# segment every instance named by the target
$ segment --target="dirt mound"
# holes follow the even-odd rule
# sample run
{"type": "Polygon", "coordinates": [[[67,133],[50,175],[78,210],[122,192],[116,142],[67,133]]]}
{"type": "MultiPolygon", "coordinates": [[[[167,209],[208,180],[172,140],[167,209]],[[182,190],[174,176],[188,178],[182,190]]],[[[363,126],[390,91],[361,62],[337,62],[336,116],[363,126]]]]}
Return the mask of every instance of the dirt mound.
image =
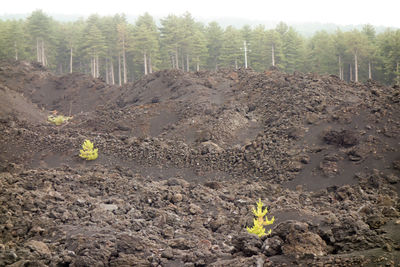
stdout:
{"type": "Polygon", "coordinates": [[[113,87],[108,85],[103,81],[99,79],[93,79],[87,75],[76,73],[68,74],[60,77],[54,75],[49,72],[38,63],[21,62],[17,61],[11,62],[2,62],[2,66],[0,70],[0,83],[10,89],[23,94],[40,107],[50,110],[56,110],[63,114],[72,115],[81,112],[85,112],[95,110],[99,105],[103,105],[107,102],[117,97],[119,92],[113,87]]]}
{"type": "Polygon", "coordinates": [[[119,88],[106,85],[103,81],[80,74],[54,76],[39,65],[21,62],[2,63],[0,71],[0,93],[2,97],[0,128],[0,187],[3,193],[0,198],[0,266],[13,264],[22,265],[85,266],[100,264],[107,266],[135,265],[148,266],[283,266],[304,265],[375,266],[381,264],[399,264],[400,237],[398,233],[400,213],[400,158],[399,149],[400,123],[399,88],[382,86],[372,82],[364,84],[343,82],[336,77],[299,73],[287,74],[274,70],[259,74],[250,70],[186,73],[176,70],[165,70],[148,75],[139,81],[119,88]],[[259,198],[269,206],[269,215],[276,218],[271,237],[259,239],[246,233],[245,228],[253,223],[251,208],[259,198]],[[99,158],[93,162],[85,162],[77,156],[84,139],[90,139],[99,150],[99,158]],[[64,114],[74,114],[73,118],[60,127],[46,122],[46,114],[55,109],[64,114]]]}
{"type": "Polygon", "coordinates": [[[0,119],[4,121],[13,121],[17,119],[36,123],[43,122],[46,118],[45,112],[40,109],[28,99],[23,95],[8,88],[0,83],[0,119]]]}

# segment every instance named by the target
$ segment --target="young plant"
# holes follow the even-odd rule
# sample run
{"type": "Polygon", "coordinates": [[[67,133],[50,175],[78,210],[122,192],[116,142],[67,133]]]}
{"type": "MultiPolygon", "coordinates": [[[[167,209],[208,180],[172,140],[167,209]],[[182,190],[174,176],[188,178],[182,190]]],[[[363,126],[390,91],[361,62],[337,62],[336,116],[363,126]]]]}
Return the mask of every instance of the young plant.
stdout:
{"type": "Polygon", "coordinates": [[[58,126],[71,119],[73,117],[68,117],[61,115],[56,116],[50,115],[48,117],[48,121],[55,124],[57,126],[58,126]]]}
{"type": "Polygon", "coordinates": [[[270,220],[269,221],[266,215],[268,213],[268,209],[266,207],[263,211],[263,204],[260,198],[258,203],[257,201],[257,209],[253,209],[253,213],[256,217],[254,220],[254,226],[251,228],[247,227],[247,230],[249,233],[257,235],[259,237],[261,237],[265,235],[270,235],[271,233],[271,228],[266,234],[266,230],[264,227],[265,225],[269,225],[273,224],[274,220],[274,217],[270,220]],[[264,221],[264,217],[265,215],[265,219],[264,221]]]}
{"type": "Polygon", "coordinates": [[[88,160],[95,160],[98,156],[98,148],[94,149],[94,147],[93,143],[89,140],[86,139],[83,144],[82,147],[83,149],[80,150],[80,157],[85,159],[88,160]]]}

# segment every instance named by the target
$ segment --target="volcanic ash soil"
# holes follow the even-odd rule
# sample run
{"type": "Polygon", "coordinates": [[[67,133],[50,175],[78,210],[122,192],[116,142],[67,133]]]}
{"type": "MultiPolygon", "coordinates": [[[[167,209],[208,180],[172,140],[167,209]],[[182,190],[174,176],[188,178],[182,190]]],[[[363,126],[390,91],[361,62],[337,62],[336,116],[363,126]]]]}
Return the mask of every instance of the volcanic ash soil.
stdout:
{"type": "Polygon", "coordinates": [[[0,68],[0,266],[331,266],[398,266],[400,262],[400,138],[400,88],[384,86],[371,81],[361,84],[342,81],[337,77],[298,73],[286,74],[274,69],[261,73],[245,70],[188,73],[177,70],[165,70],[150,74],[138,81],[120,87],[107,85],[103,80],[76,73],[57,77],[37,63],[2,61],[0,68]],[[247,232],[245,227],[253,225],[252,209],[260,198],[268,208],[268,218],[275,217],[271,236],[260,238],[247,232]],[[85,161],[77,156],[84,139],[90,139],[99,150],[99,157],[94,161],[85,161]],[[47,116],[55,113],[73,117],[60,127],[47,122],[47,116]]]}

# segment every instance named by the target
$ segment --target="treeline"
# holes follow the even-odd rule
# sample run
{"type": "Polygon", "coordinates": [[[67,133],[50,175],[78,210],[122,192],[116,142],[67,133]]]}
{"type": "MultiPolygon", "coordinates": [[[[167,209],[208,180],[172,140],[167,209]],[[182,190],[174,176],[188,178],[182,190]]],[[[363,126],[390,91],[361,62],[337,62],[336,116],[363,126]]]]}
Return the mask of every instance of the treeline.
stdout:
{"type": "Polygon", "coordinates": [[[40,10],[36,10],[26,20],[14,20],[0,21],[0,59],[10,58],[24,60],[35,60],[57,73],[80,72],[89,73],[95,77],[103,77],[109,84],[121,84],[131,81],[160,69],[172,68],[181,69],[185,71],[214,70],[221,68],[240,68],[246,65],[257,71],[263,71],[273,65],[287,72],[297,71],[324,74],[334,74],[345,80],[352,81],[362,81],[373,79],[387,84],[400,83],[400,30],[387,29],[384,33],[376,34],[374,26],[365,25],[361,31],[355,30],[344,32],[338,30],[332,34],[322,31],[316,33],[310,38],[304,38],[291,27],[281,22],[273,29],[267,29],[262,25],[252,28],[246,25],[240,29],[229,26],[224,29],[217,22],[212,22],[207,25],[197,22],[188,12],[180,16],[170,15],[162,19],[158,27],[152,16],[146,13],[138,18],[134,24],[128,23],[125,15],[105,16],[92,15],[85,20],[81,19],[74,22],[62,23],[54,20],[40,10]]]}

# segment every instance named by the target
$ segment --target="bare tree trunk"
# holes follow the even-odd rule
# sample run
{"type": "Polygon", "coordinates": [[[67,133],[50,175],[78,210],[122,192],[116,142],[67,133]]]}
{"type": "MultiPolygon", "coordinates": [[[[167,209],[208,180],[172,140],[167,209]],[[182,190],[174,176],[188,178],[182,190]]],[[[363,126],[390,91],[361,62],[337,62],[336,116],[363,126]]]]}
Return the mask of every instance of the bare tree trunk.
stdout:
{"type": "Polygon", "coordinates": [[[184,71],[185,70],[184,65],[184,56],[182,52],[181,57],[181,61],[182,71],[184,71]]]}
{"type": "Polygon", "coordinates": [[[341,70],[341,75],[343,81],[344,78],[344,68],[342,65],[341,70]]]}
{"type": "Polygon", "coordinates": [[[397,60],[396,67],[397,79],[396,84],[399,85],[400,85],[400,78],[399,67],[399,63],[397,60]]]}
{"type": "Polygon", "coordinates": [[[105,64],[106,62],[105,67],[105,73],[106,83],[109,84],[109,70],[108,59],[106,56],[105,60],[105,64]]]}
{"type": "Polygon", "coordinates": [[[274,49],[275,51],[274,45],[272,42],[271,49],[271,54],[272,62],[272,66],[275,66],[275,53],[274,49]]]}
{"type": "Polygon", "coordinates": [[[93,63],[92,70],[92,75],[95,79],[96,77],[96,62],[95,57],[93,54],[92,61],[93,62],[92,65],[93,63]]]}
{"type": "Polygon", "coordinates": [[[100,66],[99,61],[99,57],[100,56],[96,55],[96,78],[98,78],[100,76],[99,71],[99,64],[100,66]]]}
{"type": "Polygon", "coordinates": [[[369,59],[368,66],[368,79],[372,79],[372,67],[371,69],[372,65],[371,67],[371,62],[369,59]]]}
{"type": "Polygon", "coordinates": [[[37,62],[41,62],[40,52],[39,45],[39,38],[37,38],[37,62]]]}
{"type": "Polygon", "coordinates": [[[341,58],[341,55],[339,55],[338,58],[339,72],[339,77],[341,81],[343,79],[342,74],[341,58]]]}
{"type": "Polygon", "coordinates": [[[119,86],[123,85],[122,84],[121,68],[121,55],[119,52],[118,59],[118,70],[119,74],[118,72],[119,76],[119,86]]]}
{"type": "Polygon", "coordinates": [[[45,61],[45,53],[44,46],[44,42],[42,39],[41,44],[41,62],[43,66],[46,66],[45,61]]]}
{"type": "Polygon", "coordinates": [[[15,52],[15,59],[18,60],[18,53],[17,44],[15,40],[14,44],[15,52]]]}
{"type": "Polygon", "coordinates": [[[187,53],[186,58],[186,70],[188,73],[190,69],[189,66],[189,56],[187,53]]]}
{"type": "Polygon", "coordinates": [[[94,62],[93,69],[93,77],[96,78],[96,76],[97,70],[96,72],[97,67],[96,56],[94,56],[93,59],[93,64],[94,62]]]}
{"type": "Polygon", "coordinates": [[[353,65],[349,64],[349,81],[352,81],[353,79],[352,70],[352,66],[353,65]]]}
{"type": "Polygon", "coordinates": [[[179,64],[178,51],[178,47],[176,47],[175,56],[175,61],[176,67],[175,65],[176,69],[179,69],[179,64]]]}
{"type": "Polygon", "coordinates": [[[237,71],[238,67],[237,58],[236,60],[235,58],[235,68],[237,71]]]}
{"type": "Polygon", "coordinates": [[[127,83],[127,75],[126,60],[125,42],[125,36],[123,36],[123,67],[124,77],[123,75],[124,79],[124,84],[127,83]]]}
{"type": "Polygon", "coordinates": [[[149,57],[149,65],[148,63],[149,67],[149,73],[153,73],[152,65],[151,56],[150,54],[149,57]]]}
{"type": "Polygon", "coordinates": [[[357,51],[354,55],[354,61],[355,67],[354,65],[355,76],[354,74],[355,78],[355,82],[358,82],[358,62],[357,51]]]}
{"type": "Polygon", "coordinates": [[[144,52],[143,56],[144,54],[144,75],[147,75],[148,74],[147,67],[147,59],[146,52],[144,52]]]}
{"type": "Polygon", "coordinates": [[[199,66],[199,57],[197,57],[196,70],[197,71],[201,70],[200,69],[199,66]]]}
{"type": "Polygon", "coordinates": [[[70,51],[70,73],[74,72],[73,71],[73,49],[71,46],[70,51]]]}
{"type": "Polygon", "coordinates": [[[115,85],[114,69],[112,58],[110,64],[111,62],[111,81],[112,85],[115,85]]]}
{"type": "Polygon", "coordinates": [[[170,58],[171,58],[172,68],[175,69],[175,63],[174,56],[171,55],[170,58]]]}

